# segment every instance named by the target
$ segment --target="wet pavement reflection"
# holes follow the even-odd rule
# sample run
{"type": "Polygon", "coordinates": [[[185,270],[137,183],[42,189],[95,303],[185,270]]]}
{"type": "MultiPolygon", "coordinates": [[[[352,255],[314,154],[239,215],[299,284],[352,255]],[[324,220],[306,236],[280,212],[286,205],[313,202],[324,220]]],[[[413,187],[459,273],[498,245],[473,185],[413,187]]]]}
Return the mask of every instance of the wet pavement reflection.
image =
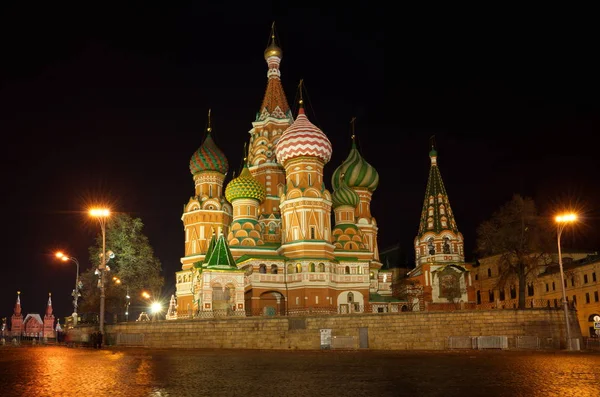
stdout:
{"type": "Polygon", "coordinates": [[[2,396],[132,396],[327,396],[530,396],[535,397],[562,396],[600,397],[600,353],[570,352],[466,351],[423,352],[389,351],[295,351],[226,350],[93,349],[56,346],[0,347],[0,388],[2,396]]]}

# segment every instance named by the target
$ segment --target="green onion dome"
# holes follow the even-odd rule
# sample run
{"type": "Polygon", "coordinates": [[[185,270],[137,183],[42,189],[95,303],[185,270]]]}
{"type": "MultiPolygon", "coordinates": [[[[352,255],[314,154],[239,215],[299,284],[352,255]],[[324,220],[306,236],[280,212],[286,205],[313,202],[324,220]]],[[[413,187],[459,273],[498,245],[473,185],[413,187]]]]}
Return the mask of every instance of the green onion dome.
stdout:
{"type": "Polygon", "coordinates": [[[258,202],[262,202],[266,196],[265,188],[253,177],[246,164],[239,176],[231,181],[227,186],[225,190],[225,197],[231,204],[235,199],[246,198],[256,199],[258,202]]]}
{"type": "Polygon", "coordinates": [[[195,175],[204,171],[215,171],[225,175],[228,170],[228,162],[224,154],[217,146],[211,136],[210,131],[201,146],[192,156],[190,162],[190,170],[193,175],[195,175]]]}
{"type": "Polygon", "coordinates": [[[379,176],[375,168],[365,161],[359,152],[353,139],[351,150],[347,158],[334,172],[332,178],[332,185],[335,190],[339,189],[341,180],[342,177],[344,181],[350,188],[365,188],[372,192],[377,188],[379,181],[379,176]]]}
{"type": "Polygon", "coordinates": [[[353,190],[348,187],[342,180],[339,186],[332,194],[333,209],[345,205],[355,207],[360,203],[360,199],[357,193],[353,190]]]}

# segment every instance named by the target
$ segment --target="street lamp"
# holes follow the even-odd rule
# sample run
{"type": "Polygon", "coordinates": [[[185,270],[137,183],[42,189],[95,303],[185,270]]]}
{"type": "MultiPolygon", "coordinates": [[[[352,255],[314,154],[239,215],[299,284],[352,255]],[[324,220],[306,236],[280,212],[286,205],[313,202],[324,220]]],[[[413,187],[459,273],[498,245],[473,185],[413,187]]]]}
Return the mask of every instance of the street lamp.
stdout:
{"type": "Polygon", "coordinates": [[[577,215],[573,213],[568,213],[554,217],[557,224],[557,234],[558,256],[560,272],[563,303],[565,319],[567,344],[567,350],[572,350],[571,341],[570,325],[569,321],[568,310],[568,303],[566,297],[564,274],[562,261],[561,246],[561,236],[564,229],[568,224],[573,223],[577,220],[577,215]]]}
{"type": "Polygon", "coordinates": [[[101,226],[102,238],[102,250],[101,263],[99,267],[100,275],[100,287],[101,291],[100,298],[100,317],[99,332],[103,335],[104,327],[105,305],[105,282],[106,258],[106,220],[110,215],[110,210],[105,208],[94,208],[89,210],[90,216],[97,218],[101,226]]]}
{"type": "Polygon", "coordinates": [[[74,257],[68,256],[61,252],[58,252],[54,255],[58,258],[63,261],[71,261],[75,263],[77,271],[76,274],[75,288],[72,294],[74,298],[73,304],[74,308],[74,311],[72,315],[73,319],[73,326],[77,325],[77,321],[78,319],[77,314],[79,291],[80,287],[79,282],[79,264],[78,260],[74,257]]]}

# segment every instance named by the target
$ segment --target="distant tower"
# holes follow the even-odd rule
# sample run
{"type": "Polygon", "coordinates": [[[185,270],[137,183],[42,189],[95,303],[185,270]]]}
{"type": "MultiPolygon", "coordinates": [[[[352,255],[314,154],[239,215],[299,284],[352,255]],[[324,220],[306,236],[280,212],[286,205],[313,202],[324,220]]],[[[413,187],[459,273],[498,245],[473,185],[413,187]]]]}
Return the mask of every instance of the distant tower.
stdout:
{"type": "Polygon", "coordinates": [[[294,122],[284,133],[277,143],[276,151],[277,159],[285,167],[286,185],[281,195],[281,209],[283,230],[282,245],[278,253],[289,258],[297,258],[309,256],[332,260],[334,256],[331,241],[331,193],[326,189],[323,177],[324,165],[330,160],[332,153],[332,146],[328,138],[322,131],[309,121],[304,110],[302,100],[300,100],[300,108],[298,116],[294,122]]]}
{"type": "Polygon", "coordinates": [[[267,243],[281,244],[281,212],[279,208],[279,194],[285,184],[285,172],[283,166],[277,162],[275,148],[278,140],[294,120],[282,86],[279,66],[282,59],[282,49],[276,44],[274,23],[273,23],[269,44],[263,54],[268,66],[268,81],[262,104],[250,131],[250,143],[248,155],[248,164],[249,170],[256,179],[265,189],[266,196],[259,206],[258,222],[262,225],[263,235],[262,239],[267,243]]]}
{"type": "Polygon", "coordinates": [[[360,204],[360,199],[357,193],[346,185],[343,179],[344,174],[341,174],[341,181],[337,188],[332,194],[332,204],[334,211],[335,226],[333,230],[333,243],[336,250],[350,251],[367,250],[363,240],[363,234],[356,225],[355,216],[355,208],[360,204]]]}
{"type": "Polygon", "coordinates": [[[55,333],[54,324],[55,318],[53,314],[53,311],[51,297],[51,293],[49,293],[49,297],[45,314],[43,321],[43,336],[47,338],[55,338],[55,333]]]}
{"type": "Polygon", "coordinates": [[[16,303],[14,307],[14,312],[11,318],[11,328],[10,335],[15,336],[20,336],[23,330],[23,317],[21,312],[20,291],[17,291],[17,298],[16,303]]]}
{"type": "Polygon", "coordinates": [[[414,240],[416,264],[417,268],[424,263],[448,263],[459,264],[464,263],[464,243],[463,236],[458,230],[448,197],[440,172],[437,161],[437,152],[433,145],[429,154],[431,161],[430,169],[422,211],[418,234],[414,240]]]}
{"type": "MultiPolygon", "coordinates": [[[[377,187],[379,182],[379,175],[375,169],[368,162],[363,159],[356,146],[354,131],[352,137],[352,146],[347,158],[334,172],[332,176],[332,185],[334,190],[338,190],[343,181],[347,186],[357,193],[360,200],[359,205],[355,208],[356,223],[364,235],[366,240],[365,242],[368,248],[374,255],[373,259],[379,262],[379,252],[377,239],[378,233],[378,229],[376,219],[371,215],[370,206],[373,193],[377,187]]],[[[351,126],[354,130],[354,118],[351,126]]]]}

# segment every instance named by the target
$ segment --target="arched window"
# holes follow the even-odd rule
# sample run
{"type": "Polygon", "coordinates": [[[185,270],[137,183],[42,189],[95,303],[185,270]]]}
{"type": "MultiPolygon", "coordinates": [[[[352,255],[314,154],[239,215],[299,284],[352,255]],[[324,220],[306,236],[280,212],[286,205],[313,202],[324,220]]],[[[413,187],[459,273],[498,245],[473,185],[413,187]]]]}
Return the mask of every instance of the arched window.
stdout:
{"type": "Polygon", "coordinates": [[[311,272],[315,272],[315,263],[310,263],[309,266],[309,271],[311,272]]]}
{"type": "Polygon", "coordinates": [[[274,264],[272,265],[271,266],[271,274],[278,274],[278,266],[274,264]]]}
{"type": "Polygon", "coordinates": [[[444,237],[443,240],[443,253],[446,254],[450,254],[451,252],[451,248],[449,243],[449,239],[448,237],[444,237]]]}
{"type": "Polygon", "coordinates": [[[353,303],[354,301],[354,296],[353,292],[349,292],[347,296],[347,302],[349,303],[353,303]]]}
{"type": "Polygon", "coordinates": [[[435,249],[433,236],[428,239],[427,247],[428,245],[428,251],[429,255],[435,255],[435,249]]]}
{"type": "Polygon", "coordinates": [[[287,267],[287,273],[290,274],[294,273],[294,266],[292,264],[288,264],[287,267]]]}
{"type": "Polygon", "coordinates": [[[347,266],[345,268],[345,274],[350,274],[350,268],[351,267],[347,266]]]}
{"type": "Polygon", "coordinates": [[[319,263],[318,268],[319,270],[317,271],[321,272],[325,272],[325,267],[324,263],[319,263]]]}
{"type": "Polygon", "coordinates": [[[260,264],[259,267],[259,273],[264,274],[266,274],[266,265],[264,264],[260,264]]]}
{"type": "Polygon", "coordinates": [[[302,265],[299,263],[297,263],[296,266],[296,273],[301,273],[302,271],[302,265]]]}
{"type": "Polygon", "coordinates": [[[370,274],[370,279],[374,279],[375,277],[374,272],[371,271],[370,274]]]}

